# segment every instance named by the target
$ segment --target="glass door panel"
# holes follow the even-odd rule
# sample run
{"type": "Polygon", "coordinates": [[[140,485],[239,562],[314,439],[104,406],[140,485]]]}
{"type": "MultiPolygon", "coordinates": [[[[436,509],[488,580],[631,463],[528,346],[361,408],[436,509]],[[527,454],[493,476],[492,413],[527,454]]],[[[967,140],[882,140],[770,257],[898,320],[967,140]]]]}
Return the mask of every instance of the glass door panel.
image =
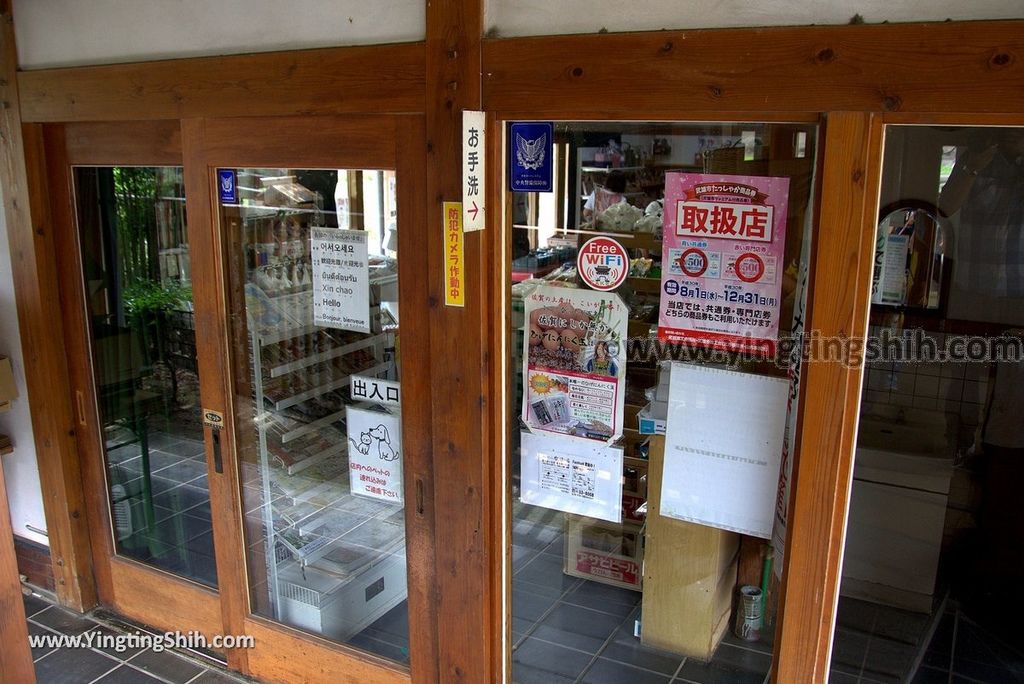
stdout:
{"type": "Polygon", "coordinates": [[[76,167],[74,175],[86,308],[88,313],[94,377],[100,421],[113,539],[118,554],[213,588],[217,582],[200,404],[191,285],[190,252],[187,237],[182,169],[178,167],[76,167]]]}
{"type": "Polygon", "coordinates": [[[397,244],[394,171],[263,169],[221,169],[220,221],[226,237],[235,401],[236,440],[241,484],[250,608],[253,613],[407,664],[409,657],[401,424],[397,403],[399,364],[397,244]]]}

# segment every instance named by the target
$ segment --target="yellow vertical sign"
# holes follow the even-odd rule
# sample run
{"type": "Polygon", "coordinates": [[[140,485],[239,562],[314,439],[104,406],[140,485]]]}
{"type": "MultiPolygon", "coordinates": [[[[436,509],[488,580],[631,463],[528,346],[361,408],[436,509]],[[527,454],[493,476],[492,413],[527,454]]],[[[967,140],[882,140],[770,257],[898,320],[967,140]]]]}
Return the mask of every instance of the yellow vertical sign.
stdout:
{"type": "Polygon", "coordinates": [[[445,305],[463,307],[464,303],[465,288],[464,239],[462,217],[462,202],[443,202],[444,224],[445,284],[445,305]]]}

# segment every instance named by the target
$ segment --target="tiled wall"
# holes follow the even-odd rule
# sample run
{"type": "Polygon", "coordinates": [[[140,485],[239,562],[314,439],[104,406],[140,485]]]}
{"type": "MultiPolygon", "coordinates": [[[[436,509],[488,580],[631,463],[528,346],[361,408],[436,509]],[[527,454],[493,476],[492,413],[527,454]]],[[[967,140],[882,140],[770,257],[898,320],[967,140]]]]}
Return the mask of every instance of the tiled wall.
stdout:
{"type": "MultiPolygon", "coordinates": [[[[869,363],[865,368],[863,402],[867,402],[943,412],[958,415],[960,419],[960,447],[968,446],[980,421],[988,390],[990,363],[945,362],[885,362],[869,363]]],[[[941,349],[946,337],[942,333],[928,333],[935,339],[941,349]]],[[[871,325],[870,335],[878,335],[879,328],[871,325]]]]}

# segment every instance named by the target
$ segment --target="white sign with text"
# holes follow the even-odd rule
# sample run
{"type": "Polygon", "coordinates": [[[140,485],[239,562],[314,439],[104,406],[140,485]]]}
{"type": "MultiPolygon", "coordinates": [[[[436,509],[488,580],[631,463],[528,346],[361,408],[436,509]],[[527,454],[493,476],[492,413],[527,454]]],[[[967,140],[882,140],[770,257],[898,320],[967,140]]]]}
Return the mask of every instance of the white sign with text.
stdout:
{"type": "Polygon", "coordinates": [[[314,324],[321,326],[365,333],[370,333],[369,281],[367,233],[362,231],[317,227],[311,229],[311,256],[313,279],[314,324]]]}

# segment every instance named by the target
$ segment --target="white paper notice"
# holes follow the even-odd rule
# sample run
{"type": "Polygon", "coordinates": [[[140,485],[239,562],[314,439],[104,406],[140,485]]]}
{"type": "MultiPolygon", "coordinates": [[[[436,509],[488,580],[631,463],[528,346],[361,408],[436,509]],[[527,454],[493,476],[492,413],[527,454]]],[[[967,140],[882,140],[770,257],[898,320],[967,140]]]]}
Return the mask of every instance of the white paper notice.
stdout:
{"type": "Polygon", "coordinates": [[[346,411],[350,481],[351,493],[395,503],[403,503],[401,419],[399,415],[348,407],[346,411]]]}
{"type": "Polygon", "coordinates": [[[486,116],[484,111],[464,110],[463,116],[462,161],[463,195],[463,231],[468,232],[482,230],[485,226],[485,184],[486,116]]]}
{"type": "Polygon", "coordinates": [[[523,431],[521,445],[522,464],[520,500],[524,503],[613,522],[621,522],[622,496],[623,449],[619,447],[611,447],[578,438],[550,436],[523,431]]]}
{"type": "Polygon", "coordinates": [[[320,326],[366,333],[370,332],[369,283],[367,232],[332,228],[314,227],[311,231],[311,257],[313,276],[314,323],[320,326]]]}
{"type": "Polygon", "coordinates": [[[909,244],[909,236],[903,235],[889,235],[886,240],[881,277],[881,282],[879,286],[881,303],[892,304],[903,304],[906,297],[906,277],[907,259],[909,244]]]}
{"type": "Polygon", "coordinates": [[[662,515],[767,539],[771,537],[787,410],[788,380],[677,363],[672,363],[661,506],[662,515]]]}

